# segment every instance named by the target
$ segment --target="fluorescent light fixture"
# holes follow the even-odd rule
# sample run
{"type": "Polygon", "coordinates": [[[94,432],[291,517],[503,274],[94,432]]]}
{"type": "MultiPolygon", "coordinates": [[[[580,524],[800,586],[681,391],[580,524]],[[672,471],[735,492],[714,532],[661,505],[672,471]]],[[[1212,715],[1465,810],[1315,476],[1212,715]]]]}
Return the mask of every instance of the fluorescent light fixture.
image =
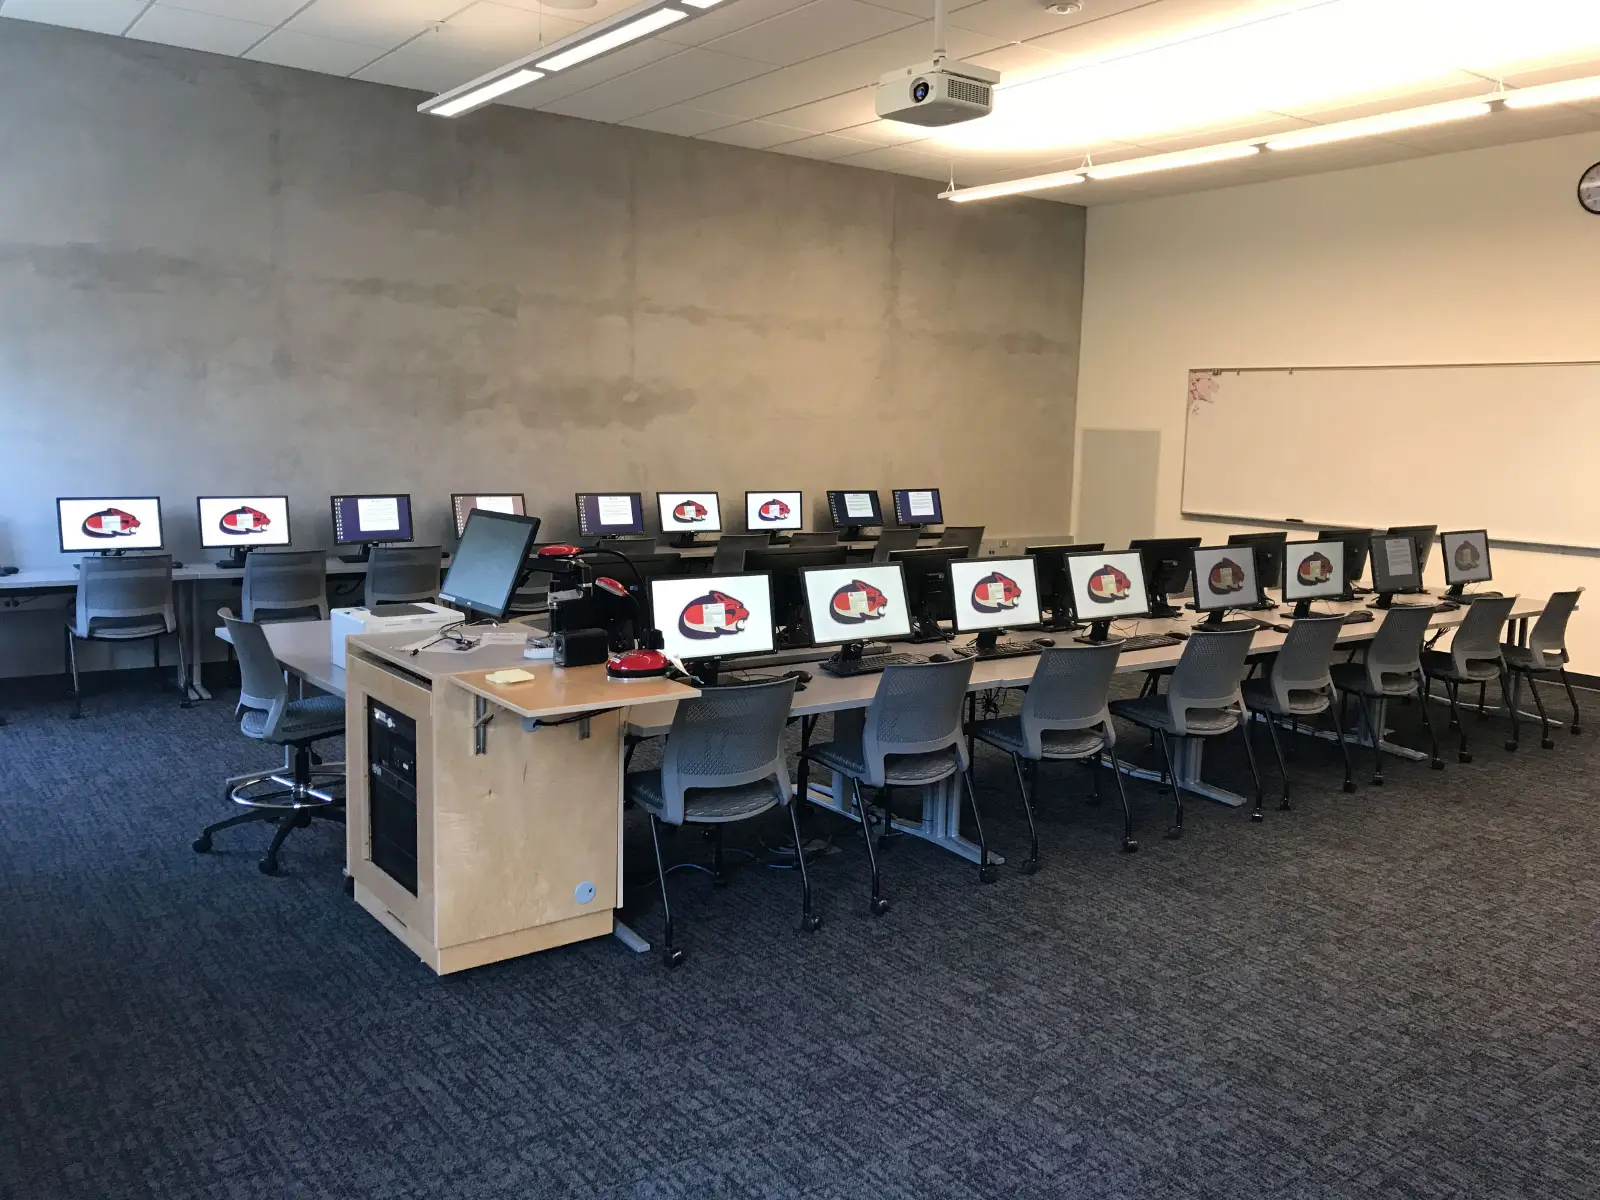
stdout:
{"type": "Polygon", "coordinates": [[[953,189],[940,193],[940,197],[957,203],[961,203],[1050,189],[1084,182],[1085,177],[1081,171],[1065,171],[1020,179],[959,189],[953,189]]]}
{"type": "Polygon", "coordinates": [[[719,0],[682,0],[685,4],[698,9],[708,9],[721,1],[719,0]]]}
{"type": "Polygon", "coordinates": [[[1530,108],[1600,98],[1600,77],[1590,77],[1552,84],[1523,88],[1507,93],[1504,98],[1505,107],[1511,109],[1530,108]]]}
{"type": "Polygon", "coordinates": [[[1316,126],[1273,137],[1265,142],[1265,147],[1272,151],[1289,150],[1320,145],[1449,122],[1489,114],[1492,105],[1486,100],[1464,100],[1414,108],[1376,116],[1316,126]]]}
{"type": "Polygon", "coordinates": [[[1159,155],[1126,160],[1086,169],[1085,174],[1092,180],[1108,180],[1190,166],[1247,158],[1259,153],[1260,147],[1253,143],[1231,143],[1209,147],[1204,147],[1159,155]]]}
{"type": "Polygon", "coordinates": [[[544,77],[545,73],[541,71],[522,69],[426,110],[432,115],[444,117],[455,117],[488,103],[494,99],[544,77]]]}
{"type": "Polygon", "coordinates": [[[686,18],[688,14],[676,9],[665,7],[653,11],[535,64],[543,71],[557,71],[577,64],[655,32],[686,18]]]}

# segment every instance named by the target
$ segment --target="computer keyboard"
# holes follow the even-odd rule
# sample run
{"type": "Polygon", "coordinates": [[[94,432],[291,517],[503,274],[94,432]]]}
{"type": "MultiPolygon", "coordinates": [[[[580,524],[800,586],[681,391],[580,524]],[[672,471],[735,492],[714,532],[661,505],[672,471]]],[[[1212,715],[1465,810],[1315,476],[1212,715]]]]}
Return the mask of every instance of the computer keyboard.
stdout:
{"type": "Polygon", "coordinates": [[[829,659],[818,664],[822,670],[837,677],[849,677],[880,672],[888,666],[911,665],[923,662],[923,658],[901,653],[882,654],[851,659],[829,659]]]}
{"type": "Polygon", "coordinates": [[[965,647],[958,648],[957,652],[967,656],[974,656],[980,661],[1020,657],[1040,654],[1042,647],[1031,643],[998,642],[992,650],[981,650],[965,647]]]}
{"type": "MultiPolygon", "coordinates": [[[[1151,649],[1163,648],[1181,645],[1185,639],[1173,634],[1152,634],[1135,636],[1122,639],[1122,652],[1127,653],[1151,649]]],[[[1093,644],[1092,639],[1086,635],[1077,637],[1076,641],[1087,644],[1093,644]]]]}

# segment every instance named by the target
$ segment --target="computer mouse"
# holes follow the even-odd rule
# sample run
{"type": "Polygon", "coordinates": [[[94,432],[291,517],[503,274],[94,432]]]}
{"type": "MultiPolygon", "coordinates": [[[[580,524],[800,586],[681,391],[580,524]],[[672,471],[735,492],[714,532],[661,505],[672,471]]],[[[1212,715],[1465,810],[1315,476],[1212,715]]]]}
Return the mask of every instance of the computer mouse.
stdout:
{"type": "Polygon", "coordinates": [[[927,661],[935,663],[942,663],[951,661],[950,656],[942,653],[934,653],[929,655],[927,661]]]}
{"type": "Polygon", "coordinates": [[[1045,648],[1050,648],[1054,647],[1056,643],[1052,639],[1043,637],[1032,639],[1033,645],[1045,648]]]}
{"type": "Polygon", "coordinates": [[[812,681],[813,677],[812,673],[802,670],[797,670],[791,673],[796,680],[798,686],[803,686],[812,681]]]}
{"type": "Polygon", "coordinates": [[[14,566],[0,567],[0,576],[9,576],[19,573],[19,568],[14,566]]]}

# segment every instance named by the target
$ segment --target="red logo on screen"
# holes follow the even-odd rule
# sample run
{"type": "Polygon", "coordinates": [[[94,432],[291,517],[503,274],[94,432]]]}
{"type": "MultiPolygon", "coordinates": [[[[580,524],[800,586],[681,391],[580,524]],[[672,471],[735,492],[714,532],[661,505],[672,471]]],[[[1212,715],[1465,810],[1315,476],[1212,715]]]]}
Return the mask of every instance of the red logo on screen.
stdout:
{"type": "Polygon", "coordinates": [[[836,591],[830,601],[829,610],[836,623],[855,624],[882,618],[888,609],[888,597],[880,590],[865,581],[855,580],[836,591]]]}
{"type": "Polygon", "coordinates": [[[680,633],[685,637],[696,640],[713,640],[722,635],[735,634],[743,630],[751,614],[741,601],[726,592],[714,590],[689,602],[681,612],[678,625],[680,633]]]}
{"type": "Polygon", "coordinates": [[[994,572],[977,581],[971,596],[971,604],[978,612],[991,614],[1018,607],[1022,596],[1022,589],[1014,580],[998,572],[994,572]]]}
{"type": "Polygon", "coordinates": [[[705,520],[709,514],[708,509],[698,502],[691,499],[679,503],[672,511],[673,518],[677,521],[687,523],[699,522],[705,520]]]}
{"type": "Polygon", "coordinates": [[[1106,564],[1089,577],[1087,591],[1091,601],[1108,604],[1127,598],[1133,585],[1127,575],[1110,564],[1106,564]]]}
{"type": "Polygon", "coordinates": [[[81,527],[83,533],[88,537],[105,539],[133,535],[140,527],[140,521],[128,512],[112,507],[93,513],[84,520],[81,527]]]}
{"type": "Polygon", "coordinates": [[[757,516],[759,520],[770,522],[782,521],[788,519],[791,513],[790,505],[779,499],[773,498],[763,503],[757,510],[757,516]]]}
{"type": "Polygon", "coordinates": [[[225,534],[236,536],[245,536],[263,531],[270,526],[271,520],[265,513],[248,506],[242,506],[223,515],[219,521],[219,529],[225,534]]]}

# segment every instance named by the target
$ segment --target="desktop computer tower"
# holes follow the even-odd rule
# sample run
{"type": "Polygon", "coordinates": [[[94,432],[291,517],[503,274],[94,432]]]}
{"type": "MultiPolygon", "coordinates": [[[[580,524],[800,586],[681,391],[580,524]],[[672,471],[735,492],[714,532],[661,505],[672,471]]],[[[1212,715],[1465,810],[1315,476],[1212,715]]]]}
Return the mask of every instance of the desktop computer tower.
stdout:
{"type": "Polygon", "coordinates": [[[417,798],[417,721],[368,696],[367,711],[368,780],[370,839],[370,861],[413,895],[418,893],[417,841],[418,827],[417,798]]]}

